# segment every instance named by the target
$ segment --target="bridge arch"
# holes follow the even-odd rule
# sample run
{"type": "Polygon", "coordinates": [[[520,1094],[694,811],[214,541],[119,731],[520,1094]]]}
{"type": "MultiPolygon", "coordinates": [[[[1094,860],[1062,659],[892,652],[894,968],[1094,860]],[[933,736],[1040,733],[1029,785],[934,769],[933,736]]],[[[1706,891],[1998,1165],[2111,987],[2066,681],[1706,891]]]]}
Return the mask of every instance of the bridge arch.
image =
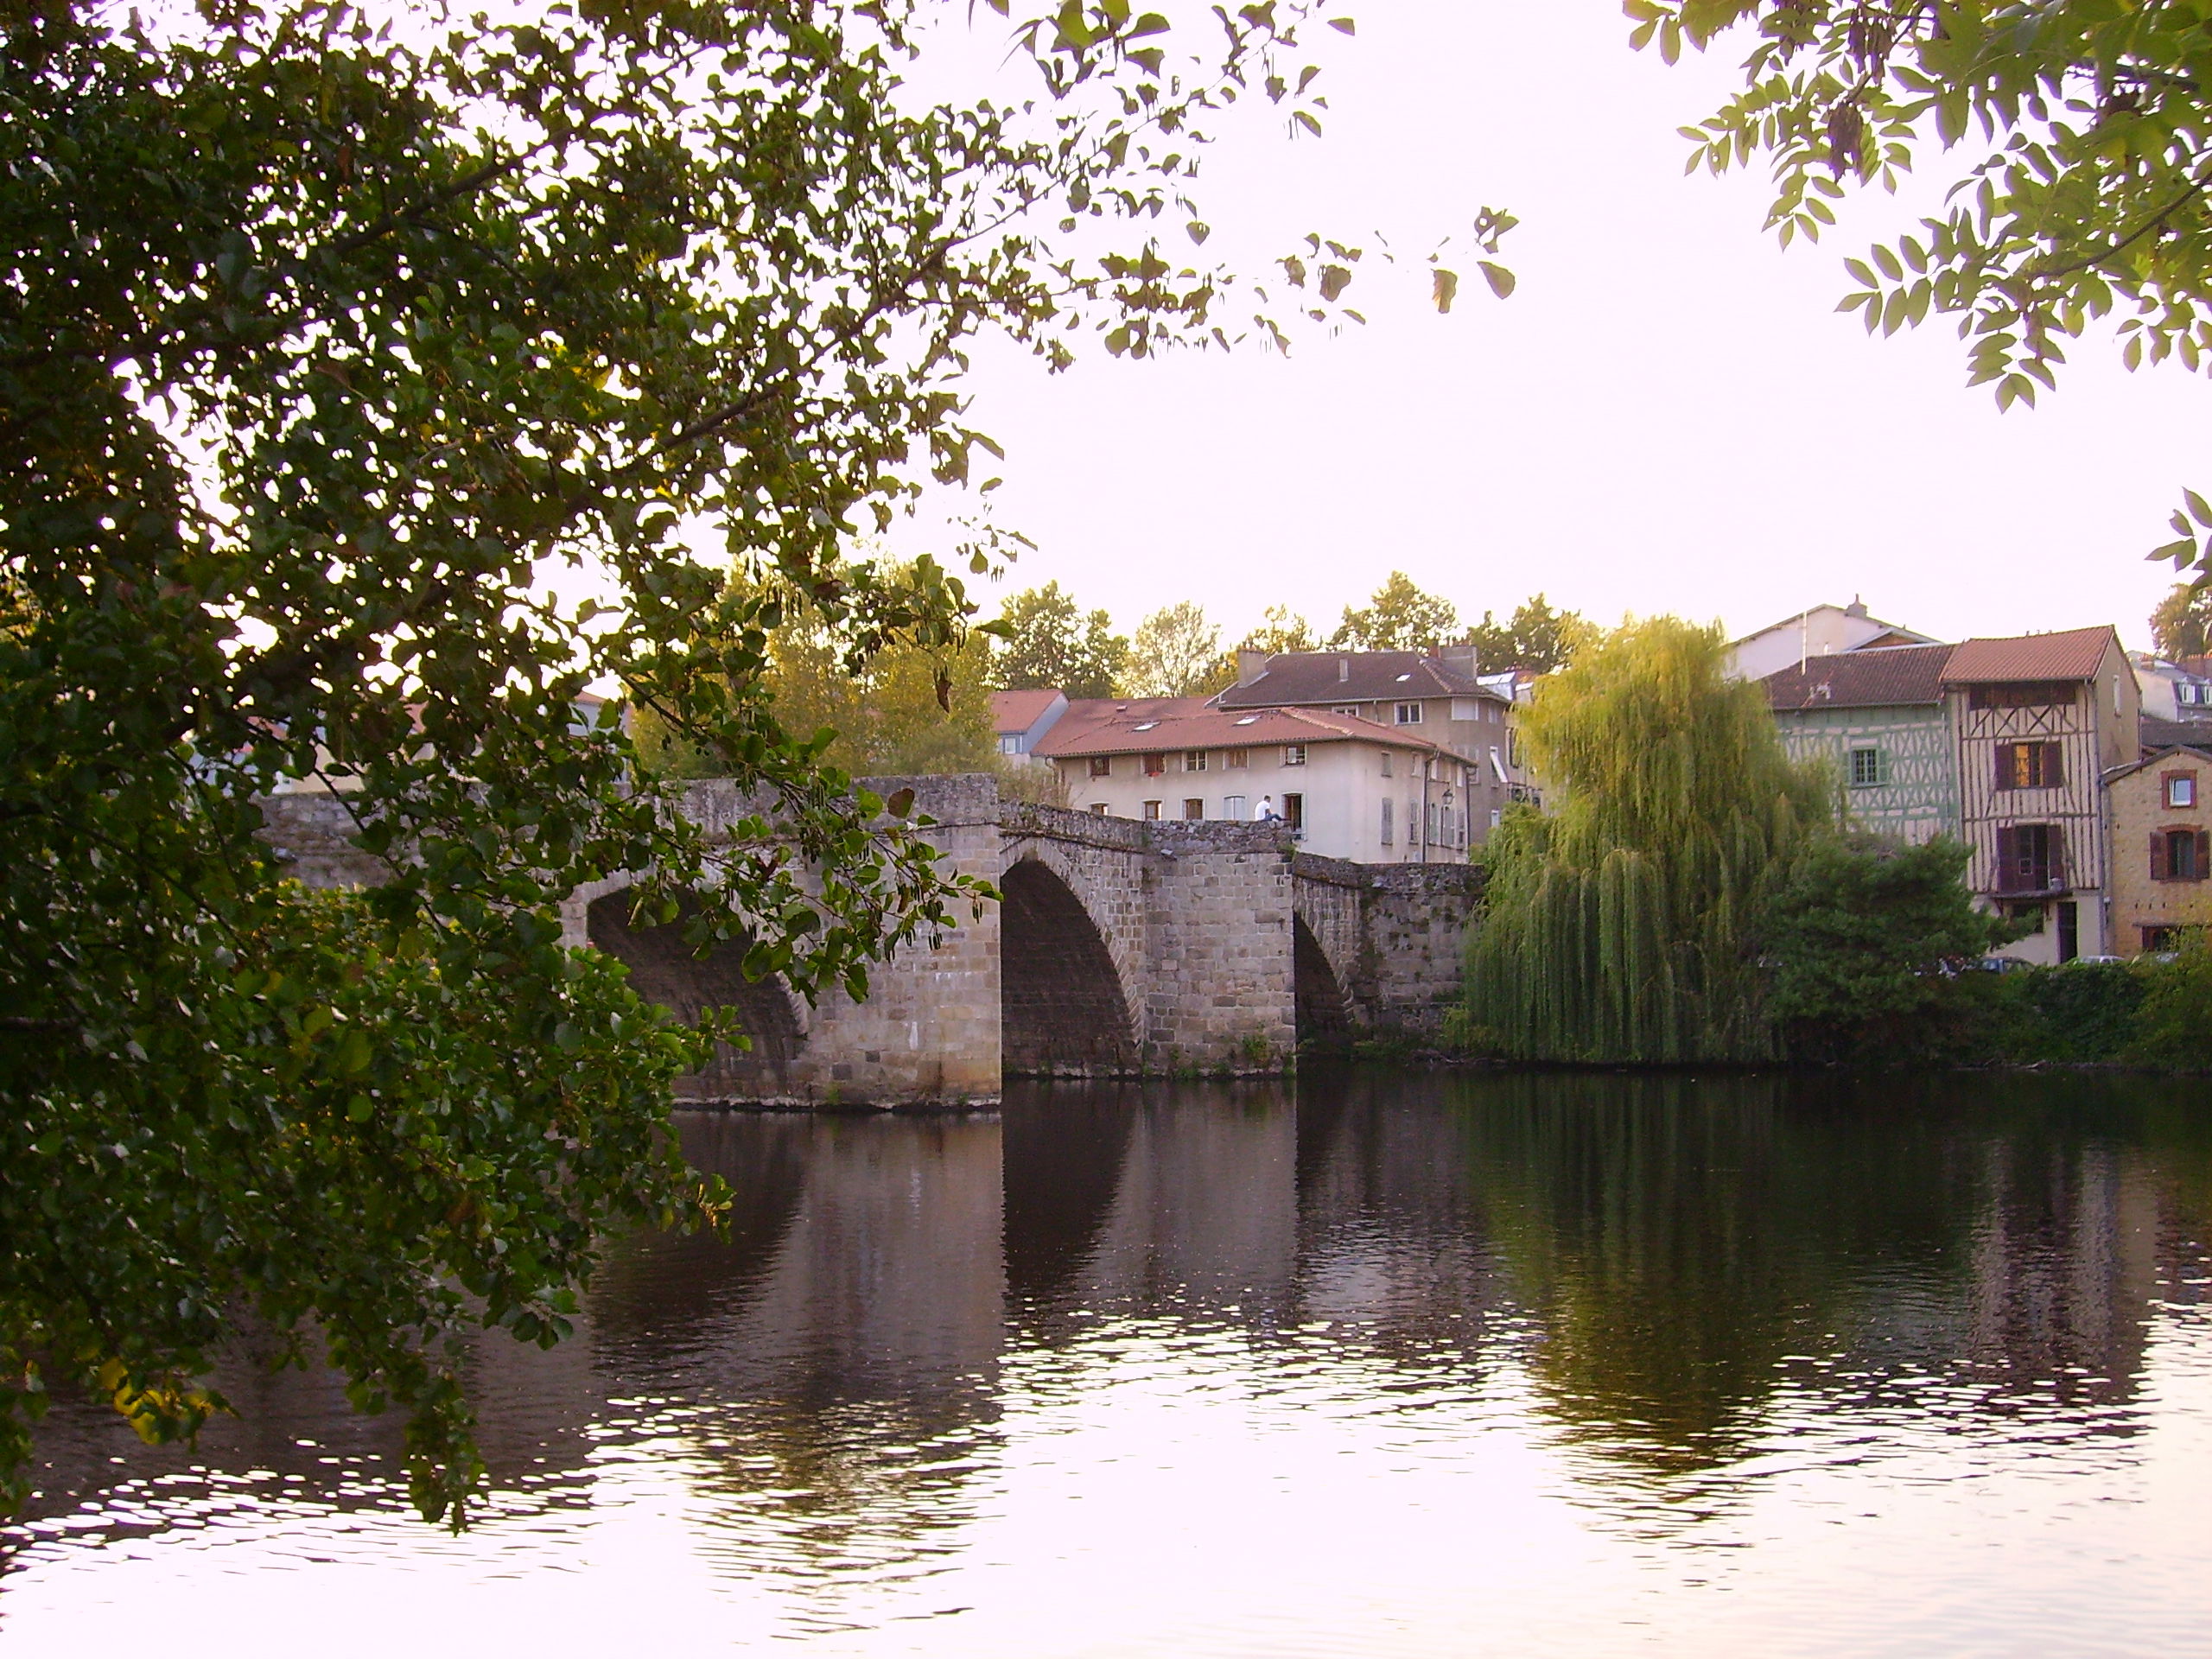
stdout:
{"type": "Polygon", "coordinates": [[[1009,863],[999,883],[1003,899],[1000,918],[1001,1052],[1006,1075],[1104,1074],[1136,1070],[1141,1055],[1123,975],[1107,938],[1073,884],[1034,846],[1009,863]]]}
{"type": "Polygon", "coordinates": [[[1303,915],[1293,914],[1294,989],[1297,1038],[1301,1044],[1337,1045],[1348,1041],[1353,1032],[1353,1008],[1342,981],[1325,950],[1303,915]]]}
{"type": "Polygon", "coordinates": [[[802,1006],[781,979],[752,980],[743,972],[743,960],[752,941],[742,937],[717,944],[702,957],[682,938],[683,921],[699,909],[698,899],[686,895],[683,916],[669,924],[638,927],[631,921],[634,894],[626,886],[592,899],[585,910],[588,943],[626,963],[632,988],[641,995],[693,1023],[709,1007],[734,1008],[752,1046],[746,1052],[721,1044],[702,1072],[678,1082],[678,1095],[698,1100],[775,1098],[792,1092],[792,1069],[808,1039],[802,1006]]]}

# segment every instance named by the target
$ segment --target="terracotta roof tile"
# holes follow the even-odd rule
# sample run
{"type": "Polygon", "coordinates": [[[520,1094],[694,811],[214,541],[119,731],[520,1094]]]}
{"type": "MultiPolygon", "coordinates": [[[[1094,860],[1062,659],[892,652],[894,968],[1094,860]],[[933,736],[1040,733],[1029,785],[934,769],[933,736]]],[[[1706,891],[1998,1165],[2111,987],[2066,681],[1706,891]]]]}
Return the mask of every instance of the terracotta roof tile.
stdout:
{"type": "Polygon", "coordinates": [[[1399,748],[1443,753],[1442,746],[1399,729],[1357,717],[1302,709],[1271,708],[1243,712],[1215,708],[1204,699],[1076,700],[1033,753],[1049,758],[1280,744],[1363,741],[1399,748]]]}
{"type": "Polygon", "coordinates": [[[1865,707],[1932,704],[1942,702],[1946,664],[1955,648],[1946,644],[1858,651],[1812,658],[1764,677],[1759,683],[1777,711],[1825,707],[1865,707]]]}
{"type": "Polygon", "coordinates": [[[1004,733],[1027,731],[1061,694],[1053,687],[998,691],[991,694],[990,702],[995,732],[1004,733]]]}
{"type": "Polygon", "coordinates": [[[2180,747],[2202,751],[2212,751],[2212,721],[2171,721],[2152,716],[2142,716],[2139,722],[2139,740],[2141,747],[2146,751],[2180,747]]]}
{"type": "Polygon", "coordinates": [[[2089,679],[2095,676],[2107,650],[2117,645],[2114,629],[2106,626],[2055,632],[1993,639],[1971,639],[1956,646],[1942,677],[1946,684],[2089,679]]]}

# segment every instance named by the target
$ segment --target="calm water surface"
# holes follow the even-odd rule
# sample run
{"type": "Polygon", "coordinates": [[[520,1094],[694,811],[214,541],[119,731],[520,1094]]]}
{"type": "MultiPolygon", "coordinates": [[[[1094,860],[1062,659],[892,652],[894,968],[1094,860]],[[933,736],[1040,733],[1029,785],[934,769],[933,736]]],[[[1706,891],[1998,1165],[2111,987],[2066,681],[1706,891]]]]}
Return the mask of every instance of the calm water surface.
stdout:
{"type": "Polygon", "coordinates": [[[487,1342],[476,1363],[498,1503],[466,1538],[426,1529],[404,1510],[391,1426],[351,1418],[325,1379],[235,1370],[225,1384],[245,1414],[190,1451],[149,1451],[97,1411],[56,1408],[36,1505],[0,1577],[0,1649],[10,1653],[766,1652],[953,1655],[2212,1655],[2212,1103],[2202,1084],[2040,1078],[1915,1083],[1351,1073],[1281,1086],[1034,1088],[993,1116],[698,1117],[688,1145],[740,1194],[730,1240],[634,1240],[603,1274],[578,1340],[550,1355],[487,1342]]]}

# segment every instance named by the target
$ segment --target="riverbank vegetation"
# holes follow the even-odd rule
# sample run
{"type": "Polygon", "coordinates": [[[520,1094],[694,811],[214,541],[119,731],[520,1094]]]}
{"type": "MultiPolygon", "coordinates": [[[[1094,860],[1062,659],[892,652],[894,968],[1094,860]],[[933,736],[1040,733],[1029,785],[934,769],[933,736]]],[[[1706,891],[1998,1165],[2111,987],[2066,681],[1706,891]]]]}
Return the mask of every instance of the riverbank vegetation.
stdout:
{"type": "Polygon", "coordinates": [[[1513,810],[1484,849],[1489,895],[1469,944],[1465,1002],[1452,1021],[1452,1039],[1470,1052],[1509,1059],[1592,1064],[2010,1064],[2117,1062],[2190,1069],[2212,1066],[2212,952],[2197,944],[2165,960],[1988,971],[1987,953],[2017,936],[2018,925],[1978,909],[1965,882],[1967,849],[1946,838],[1909,847],[1846,829],[1833,777],[1788,760],[1757,688],[1726,678],[1720,632],[1663,617],[1628,625],[1598,641],[1541,686],[1521,725],[1532,761],[1552,791],[1554,813],[1513,810]]]}

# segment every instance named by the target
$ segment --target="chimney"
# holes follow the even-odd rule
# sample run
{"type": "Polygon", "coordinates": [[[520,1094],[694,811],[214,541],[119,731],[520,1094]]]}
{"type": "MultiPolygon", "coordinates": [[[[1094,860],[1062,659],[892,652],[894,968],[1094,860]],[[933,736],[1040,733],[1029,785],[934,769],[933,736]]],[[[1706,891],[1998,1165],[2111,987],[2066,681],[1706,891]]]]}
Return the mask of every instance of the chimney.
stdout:
{"type": "Polygon", "coordinates": [[[1854,594],[1852,603],[1845,608],[1844,615],[1857,620],[1866,620],[1870,615],[1861,596],[1854,594]]]}
{"type": "Polygon", "coordinates": [[[1437,659],[1444,668],[1470,680],[1475,678],[1478,670],[1477,650],[1471,640],[1440,646],[1436,654],[1437,659]]]}
{"type": "Polygon", "coordinates": [[[1339,657],[1338,666],[1338,679],[1340,683],[1349,681],[1349,658],[1339,657]]]}
{"type": "Polygon", "coordinates": [[[1240,647],[1236,652],[1237,673],[1237,685],[1241,687],[1251,684],[1266,673],[1269,658],[1268,653],[1255,649],[1240,647]]]}

